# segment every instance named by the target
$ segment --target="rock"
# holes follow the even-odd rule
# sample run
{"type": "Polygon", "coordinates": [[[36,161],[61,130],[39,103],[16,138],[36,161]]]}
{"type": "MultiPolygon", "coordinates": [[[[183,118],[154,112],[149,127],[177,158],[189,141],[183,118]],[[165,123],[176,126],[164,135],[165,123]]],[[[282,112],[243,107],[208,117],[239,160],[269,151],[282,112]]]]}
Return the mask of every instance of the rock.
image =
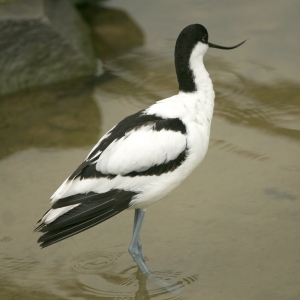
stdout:
{"type": "Polygon", "coordinates": [[[0,7],[0,96],[30,87],[62,81],[66,81],[74,78],[94,74],[95,70],[95,59],[89,35],[89,29],[78,13],[72,2],[68,0],[22,0],[24,1],[1,2],[0,7]]]}
{"type": "Polygon", "coordinates": [[[79,4],[78,5],[79,10],[91,29],[91,35],[96,55],[98,57],[105,60],[126,52],[134,48],[144,44],[144,35],[141,29],[127,13],[121,10],[103,7],[98,4],[91,1],[79,4]]]}

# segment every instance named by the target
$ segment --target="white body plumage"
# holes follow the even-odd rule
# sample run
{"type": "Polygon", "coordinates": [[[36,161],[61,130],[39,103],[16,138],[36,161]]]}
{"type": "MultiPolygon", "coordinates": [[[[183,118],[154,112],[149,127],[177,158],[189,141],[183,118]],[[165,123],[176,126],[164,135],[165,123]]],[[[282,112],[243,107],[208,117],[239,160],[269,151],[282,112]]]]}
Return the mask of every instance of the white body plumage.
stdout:
{"type": "MultiPolygon", "coordinates": [[[[140,192],[130,201],[129,208],[146,208],[151,204],[165,196],[182,182],[203,159],[207,151],[209,140],[211,123],[213,112],[215,95],[210,77],[203,64],[203,56],[207,49],[206,45],[200,44],[193,50],[190,61],[190,66],[194,73],[197,91],[190,93],[180,92],[176,95],[157,102],[144,111],[144,114],[155,115],[164,119],[171,118],[179,118],[186,127],[186,135],[169,130],[153,131],[151,125],[146,125],[137,130],[131,131],[126,135],[109,146],[101,155],[96,163],[96,169],[104,173],[120,174],[113,179],[103,178],[96,178],[81,180],[77,177],[71,181],[66,180],[58,190],[52,195],[52,203],[59,199],[80,193],[86,193],[90,192],[103,193],[113,189],[121,189],[140,192]],[[186,159],[175,171],[159,175],[145,176],[127,177],[121,175],[130,171],[134,165],[136,170],[144,170],[150,165],[159,164],[174,158],[187,147],[188,151],[186,159]]],[[[42,218],[42,222],[48,224],[67,211],[75,207],[74,205],[51,210],[42,218]]],[[[95,147],[110,134],[108,133],[98,142],[95,147]]]]}

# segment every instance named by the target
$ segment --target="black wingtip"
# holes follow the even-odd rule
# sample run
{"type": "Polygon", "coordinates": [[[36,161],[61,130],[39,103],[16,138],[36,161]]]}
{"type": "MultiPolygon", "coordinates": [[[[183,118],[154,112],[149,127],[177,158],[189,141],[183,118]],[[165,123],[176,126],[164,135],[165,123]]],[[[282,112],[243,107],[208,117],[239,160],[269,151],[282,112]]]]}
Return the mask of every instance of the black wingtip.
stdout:
{"type": "Polygon", "coordinates": [[[62,199],[59,203],[61,207],[68,207],[70,203],[79,202],[77,206],[71,209],[59,217],[49,224],[42,223],[36,227],[35,232],[42,232],[43,234],[39,237],[38,242],[41,248],[44,248],[88,229],[106,220],[128,208],[130,202],[137,193],[130,191],[119,190],[115,189],[103,194],[90,193],[92,194],[78,194],[78,195],[62,199]]]}
{"type": "Polygon", "coordinates": [[[41,231],[41,230],[45,225],[46,224],[42,223],[36,227],[33,232],[36,232],[41,231]]]}

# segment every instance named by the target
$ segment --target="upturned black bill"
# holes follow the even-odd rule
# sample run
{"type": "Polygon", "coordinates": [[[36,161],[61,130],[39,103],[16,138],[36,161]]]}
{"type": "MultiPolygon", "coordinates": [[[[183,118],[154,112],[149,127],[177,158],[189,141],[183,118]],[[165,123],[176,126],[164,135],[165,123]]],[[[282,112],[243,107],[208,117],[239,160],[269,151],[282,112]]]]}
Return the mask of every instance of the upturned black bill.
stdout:
{"type": "Polygon", "coordinates": [[[246,40],[244,40],[244,41],[234,46],[230,47],[226,47],[213,44],[208,42],[208,46],[212,48],[216,48],[220,49],[229,50],[236,48],[240,46],[246,42],[246,40]]]}

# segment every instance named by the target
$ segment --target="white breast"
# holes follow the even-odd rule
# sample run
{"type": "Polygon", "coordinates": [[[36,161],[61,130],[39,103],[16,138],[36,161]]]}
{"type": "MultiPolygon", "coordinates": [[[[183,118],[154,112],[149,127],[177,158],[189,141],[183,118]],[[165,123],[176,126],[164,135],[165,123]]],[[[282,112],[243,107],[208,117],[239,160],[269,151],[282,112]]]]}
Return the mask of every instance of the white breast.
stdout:
{"type": "Polygon", "coordinates": [[[147,109],[146,112],[150,114],[155,114],[164,118],[180,118],[186,126],[187,132],[186,136],[187,142],[188,154],[186,159],[176,170],[157,176],[147,176],[147,183],[144,187],[144,192],[136,196],[130,203],[131,208],[144,208],[160,199],[166,195],[183,181],[203,159],[207,151],[209,142],[210,128],[214,103],[214,94],[209,100],[205,95],[197,93],[190,94],[180,93],[177,95],[160,101],[147,109]]]}

